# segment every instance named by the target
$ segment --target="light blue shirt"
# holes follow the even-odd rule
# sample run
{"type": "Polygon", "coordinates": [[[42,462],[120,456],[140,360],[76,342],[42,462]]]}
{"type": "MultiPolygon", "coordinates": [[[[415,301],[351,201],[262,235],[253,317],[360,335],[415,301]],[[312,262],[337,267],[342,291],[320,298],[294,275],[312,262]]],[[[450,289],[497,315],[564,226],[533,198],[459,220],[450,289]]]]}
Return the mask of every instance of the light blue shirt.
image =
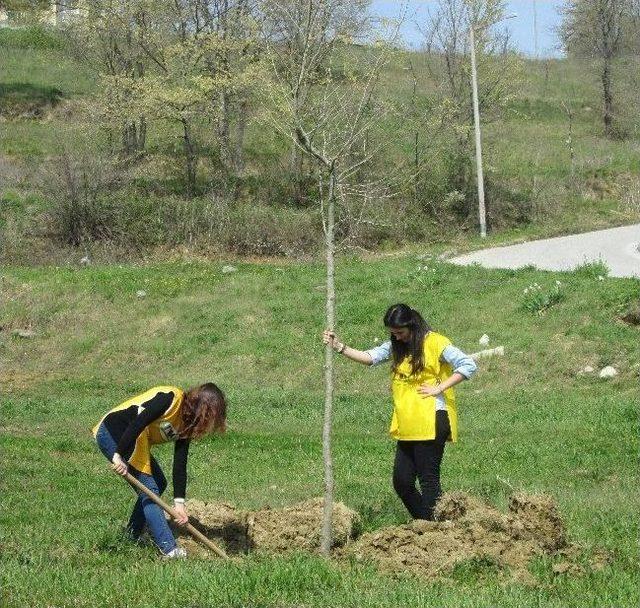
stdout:
{"type": "MultiPolygon", "coordinates": [[[[478,368],[475,361],[469,356],[453,345],[448,345],[443,351],[440,358],[442,362],[450,364],[454,372],[459,373],[467,379],[471,378],[478,368]]],[[[366,351],[370,356],[372,361],[370,365],[377,365],[390,359],[392,350],[390,340],[366,351]]],[[[438,395],[436,398],[436,410],[446,410],[445,400],[443,395],[438,395]]]]}

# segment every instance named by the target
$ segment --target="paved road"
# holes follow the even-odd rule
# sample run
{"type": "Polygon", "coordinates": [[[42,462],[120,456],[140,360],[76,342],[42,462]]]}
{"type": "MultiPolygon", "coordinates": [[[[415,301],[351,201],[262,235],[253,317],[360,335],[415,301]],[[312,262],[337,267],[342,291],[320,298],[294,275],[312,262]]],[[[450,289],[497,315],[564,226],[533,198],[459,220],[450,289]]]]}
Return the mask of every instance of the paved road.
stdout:
{"type": "Polygon", "coordinates": [[[453,258],[447,261],[462,265],[477,263],[488,268],[517,268],[527,265],[533,265],[542,270],[570,270],[587,261],[602,260],[610,270],[609,276],[620,277],[640,277],[640,224],[580,234],[534,241],[510,246],[486,249],[453,258]]]}

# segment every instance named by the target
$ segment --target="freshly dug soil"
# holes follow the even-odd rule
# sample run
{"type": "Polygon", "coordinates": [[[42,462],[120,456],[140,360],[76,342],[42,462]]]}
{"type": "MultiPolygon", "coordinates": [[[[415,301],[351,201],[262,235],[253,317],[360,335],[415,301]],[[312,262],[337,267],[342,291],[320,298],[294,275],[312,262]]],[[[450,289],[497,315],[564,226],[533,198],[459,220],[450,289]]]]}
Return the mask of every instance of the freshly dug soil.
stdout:
{"type": "MultiPolygon", "coordinates": [[[[266,508],[256,511],[243,511],[224,503],[205,503],[194,500],[188,501],[187,507],[191,524],[231,554],[240,554],[252,551],[271,553],[283,553],[296,550],[314,551],[319,548],[323,505],[323,498],[316,498],[279,509],[266,508]]],[[[341,503],[335,503],[333,511],[333,547],[337,548],[345,544],[353,537],[359,518],[358,514],[341,503]]],[[[180,545],[185,547],[189,553],[203,556],[209,552],[191,538],[187,531],[177,528],[175,530],[180,545]]]]}
{"type": "Polygon", "coordinates": [[[443,495],[436,508],[436,521],[430,522],[417,520],[402,526],[384,528],[363,535],[343,552],[359,560],[372,561],[382,570],[395,574],[411,573],[427,577],[446,576],[459,564],[473,560],[481,560],[509,570],[518,578],[527,580],[527,564],[536,555],[554,553],[567,545],[565,528],[552,498],[542,495],[513,494],[509,502],[509,512],[504,514],[476,498],[461,492],[455,492],[443,495]]]}
{"type": "MultiPolygon", "coordinates": [[[[567,542],[565,527],[554,500],[550,496],[516,493],[509,498],[508,513],[501,512],[476,497],[460,492],[444,494],[437,505],[433,522],[417,520],[405,525],[386,527],[363,535],[351,542],[359,525],[359,515],[341,503],[334,504],[333,523],[333,549],[336,557],[372,562],[382,571],[396,575],[413,574],[429,578],[449,576],[460,565],[477,563],[484,567],[511,575],[522,582],[534,582],[527,569],[532,557],[545,554],[565,560],[554,567],[554,574],[575,574],[581,571],[575,560],[579,550],[567,542]]],[[[267,508],[255,511],[244,511],[223,503],[208,503],[192,500],[187,504],[191,523],[230,554],[244,554],[255,551],[276,554],[297,550],[314,552],[319,549],[323,498],[316,498],[279,509],[267,508]]],[[[184,530],[177,528],[178,541],[192,556],[213,557],[211,553],[190,537],[184,530]]]]}
{"type": "MultiPolygon", "coordinates": [[[[289,550],[304,550],[313,551],[319,548],[323,506],[323,498],[316,498],[281,509],[265,509],[251,513],[248,518],[248,529],[253,549],[262,550],[275,553],[285,552],[289,550]]],[[[332,540],[334,548],[343,546],[352,538],[359,519],[358,514],[341,503],[334,503],[332,519],[332,540]]]]}

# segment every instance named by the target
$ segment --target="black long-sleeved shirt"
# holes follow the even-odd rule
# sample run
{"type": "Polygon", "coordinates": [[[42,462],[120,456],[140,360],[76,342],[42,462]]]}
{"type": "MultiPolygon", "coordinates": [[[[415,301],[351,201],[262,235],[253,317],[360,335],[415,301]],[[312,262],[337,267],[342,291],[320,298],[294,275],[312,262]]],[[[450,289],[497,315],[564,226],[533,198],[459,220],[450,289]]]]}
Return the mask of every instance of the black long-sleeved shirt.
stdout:
{"type": "MultiPolygon", "coordinates": [[[[138,405],[133,405],[128,408],[109,413],[104,420],[104,425],[117,443],[117,451],[123,458],[128,460],[131,456],[135,447],[136,440],[142,431],[152,422],[167,412],[173,401],[174,397],[174,392],[159,392],[151,399],[141,404],[142,411],[138,414],[138,405]]],[[[174,498],[184,498],[186,491],[187,473],[186,469],[189,445],[189,439],[179,439],[175,441],[172,479],[173,477],[174,498]]]]}

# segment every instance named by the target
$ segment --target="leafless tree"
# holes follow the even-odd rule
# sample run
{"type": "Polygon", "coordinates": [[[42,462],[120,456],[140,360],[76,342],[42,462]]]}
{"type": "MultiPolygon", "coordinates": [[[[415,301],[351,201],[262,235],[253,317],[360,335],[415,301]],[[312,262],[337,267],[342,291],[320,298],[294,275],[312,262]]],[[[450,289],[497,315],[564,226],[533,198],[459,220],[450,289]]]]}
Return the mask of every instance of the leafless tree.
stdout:
{"type": "MultiPolygon", "coordinates": [[[[260,4],[262,35],[270,47],[279,49],[274,59],[280,80],[288,84],[293,100],[292,107],[295,115],[304,114],[311,88],[326,73],[327,63],[337,45],[355,41],[366,32],[368,24],[367,9],[371,0],[325,0],[321,2],[305,0],[265,0],[260,4]],[[299,66],[305,64],[305,77],[300,82],[299,66]]],[[[302,178],[305,154],[298,145],[291,144],[291,168],[294,178],[294,200],[300,204],[304,198],[302,178]]]]}
{"type": "Polygon", "coordinates": [[[632,0],[567,0],[562,9],[563,20],[560,31],[565,48],[571,54],[599,60],[603,107],[602,116],[606,135],[610,137],[616,135],[615,122],[613,71],[614,60],[622,54],[624,48],[625,30],[632,22],[632,0]]]}
{"type": "MultiPolygon", "coordinates": [[[[381,70],[390,53],[389,46],[373,40],[365,47],[336,39],[336,34],[326,25],[332,21],[328,17],[334,4],[331,0],[308,0],[295,4],[298,9],[305,8],[289,25],[300,45],[293,54],[275,37],[269,44],[269,55],[272,79],[269,86],[270,124],[311,160],[317,169],[318,190],[325,237],[326,273],[326,328],[334,329],[336,296],[335,287],[336,209],[344,200],[347,185],[353,182],[359,170],[371,160],[376,151],[375,147],[367,146],[367,136],[380,115],[373,106],[376,87],[381,70]]],[[[331,440],[334,382],[333,351],[329,345],[325,351],[325,393],[323,435],[324,488],[324,510],[320,550],[328,555],[332,541],[332,517],[334,486],[331,440]]]]}

